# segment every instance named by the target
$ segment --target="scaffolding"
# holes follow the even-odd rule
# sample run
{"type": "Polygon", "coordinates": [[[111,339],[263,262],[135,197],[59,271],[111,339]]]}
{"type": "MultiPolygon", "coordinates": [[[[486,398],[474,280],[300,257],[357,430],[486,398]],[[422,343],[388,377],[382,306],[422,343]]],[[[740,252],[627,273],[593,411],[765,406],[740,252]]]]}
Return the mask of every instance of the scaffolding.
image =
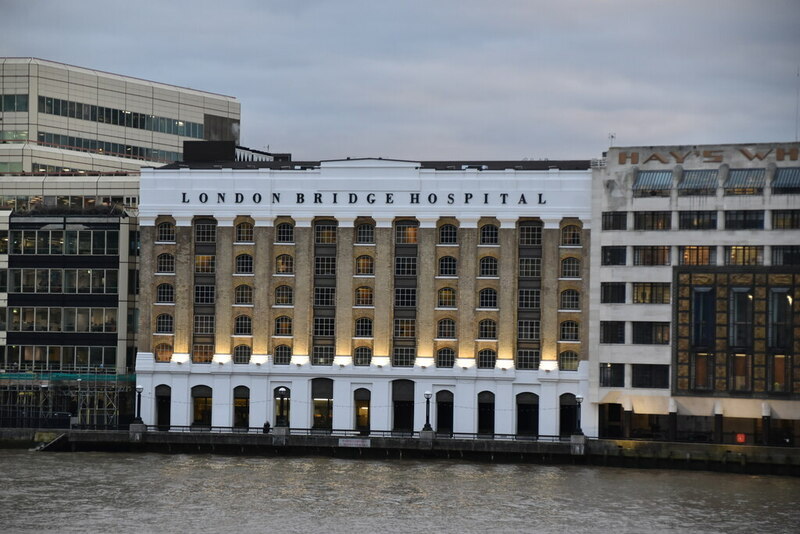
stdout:
{"type": "Polygon", "coordinates": [[[134,390],[134,375],[43,372],[39,373],[0,373],[0,427],[35,428],[79,426],[100,427],[116,427],[129,421],[132,410],[134,390]]]}

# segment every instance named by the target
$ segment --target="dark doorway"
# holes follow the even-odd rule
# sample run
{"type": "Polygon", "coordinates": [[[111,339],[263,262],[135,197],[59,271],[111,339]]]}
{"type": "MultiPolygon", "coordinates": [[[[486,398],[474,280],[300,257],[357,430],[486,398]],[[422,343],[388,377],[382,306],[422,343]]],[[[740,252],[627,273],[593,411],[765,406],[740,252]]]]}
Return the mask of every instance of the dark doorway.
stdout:
{"type": "Polygon", "coordinates": [[[193,402],[193,415],[192,426],[210,427],[212,423],[212,390],[209,386],[194,386],[191,391],[193,402]]]}
{"type": "Polygon", "coordinates": [[[275,426],[289,426],[290,418],[290,403],[291,391],[288,387],[282,386],[274,388],[273,395],[274,395],[275,417],[275,426]]]}
{"type": "Polygon", "coordinates": [[[495,403],[494,404],[495,395],[491,392],[485,391],[478,394],[478,434],[483,435],[494,435],[495,403]]]}
{"type": "Polygon", "coordinates": [[[436,393],[436,425],[437,433],[447,435],[452,435],[453,431],[453,415],[454,397],[452,392],[445,390],[443,390],[436,393]]]}
{"type": "Polygon", "coordinates": [[[575,395],[570,393],[566,393],[561,395],[559,399],[560,409],[560,417],[559,432],[560,436],[568,436],[573,434],[577,429],[577,422],[578,406],[575,395]]]}
{"type": "Polygon", "coordinates": [[[355,423],[356,430],[357,430],[363,435],[368,435],[370,430],[370,403],[371,395],[370,391],[364,388],[359,388],[354,391],[355,423]]]}
{"type": "Polygon", "coordinates": [[[623,410],[621,404],[611,403],[599,405],[599,438],[621,438],[623,435],[623,410]]]}
{"type": "Polygon", "coordinates": [[[539,399],[538,395],[531,393],[521,393],[516,396],[517,412],[517,434],[524,436],[537,436],[539,432],[539,399]]]}
{"type": "Polygon", "coordinates": [[[393,415],[393,431],[413,433],[414,423],[414,382],[409,380],[393,380],[392,385],[393,415]]]}
{"type": "Polygon", "coordinates": [[[234,390],[234,403],[233,426],[239,428],[249,428],[249,409],[250,391],[248,387],[244,386],[237,386],[234,390]]]}
{"type": "Polygon", "coordinates": [[[326,378],[314,378],[312,383],[313,421],[312,428],[320,430],[332,430],[333,403],[333,380],[326,378]]]}
{"type": "Polygon", "coordinates": [[[170,429],[171,407],[171,387],[163,384],[156,387],[155,391],[156,399],[156,424],[159,431],[167,431],[170,429]]]}

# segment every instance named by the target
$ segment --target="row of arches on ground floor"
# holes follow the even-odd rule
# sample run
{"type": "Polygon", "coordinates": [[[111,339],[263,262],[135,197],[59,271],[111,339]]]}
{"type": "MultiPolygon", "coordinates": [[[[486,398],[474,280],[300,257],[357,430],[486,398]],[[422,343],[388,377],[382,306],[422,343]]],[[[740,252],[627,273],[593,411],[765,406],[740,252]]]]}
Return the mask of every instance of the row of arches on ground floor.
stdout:
{"type": "MultiPolygon", "coordinates": [[[[427,401],[418,399],[415,393],[415,384],[412,380],[400,379],[391,382],[390,429],[399,432],[411,432],[421,429],[425,421],[415,421],[415,403],[427,401]]],[[[332,430],[334,405],[333,392],[333,379],[316,378],[311,380],[310,399],[306,401],[311,410],[312,430],[332,430]]],[[[522,392],[515,395],[515,434],[526,436],[539,436],[539,396],[531,392],[522,392]]],[[[454,418],[455,396],[453,392],[443,388],[430,396],[431,421],[437,433],[451,434],[454,430],[454,418]]],[[[206,385],[198,385],[191,388],[191,426],[203,427],[212,425],[213,405],[213,389],[206,385]]],[[[369,433],[372,426],[372,390],[362,387],[354,390],[352,396],[352,428],[365,434],[369,433]]],[[[495,394],[490,391],[482,391],[477,394],[473,407],[477,412],[477,434],[495,434],[495,394]]],[[[238,386],[233,389],[232,417],[233,427],[245,428],[260,426],[263,422],[250,420],[250,387],[238,386]]],[[[559,434],[568,435],[579,429],[579,405],[574,394],[566,393],[559,396],[559,434]]],[[[279,426],[289,426],[292,403],[292,391],[289,387],[279,386],[272,391],[274,402],[273,422],[279,426]]],[[[172,391],[170,386],[162,384],[155,388],[156,411],[155,424],[164,431],[170,427],[172,403],[172,391]]]]}

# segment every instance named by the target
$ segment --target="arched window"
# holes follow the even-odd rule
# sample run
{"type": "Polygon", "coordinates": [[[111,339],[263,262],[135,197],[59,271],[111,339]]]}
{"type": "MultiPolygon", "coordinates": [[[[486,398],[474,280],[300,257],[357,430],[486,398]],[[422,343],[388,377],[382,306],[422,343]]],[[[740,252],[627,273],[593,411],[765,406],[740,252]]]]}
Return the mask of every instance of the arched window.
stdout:
{"type": "Polygon", "coordinates": [[[275,336],[292,336],[292,319],[287,316],[280,316],[275,319],[275,336]]]}
{"type": "Polygon", "coordinates": [[[254,242],[254,233],[252,224],[248,222],[242,222],[236,226],[236,242],[244,242],[249,243],[254,242]]]}
{"type": "Polygon", "coordinates": [[[175,260],[173,255],[168,253],[164,253],[159,255],[158,255],[156,263],[156,273],[175,273],[175,260]]]}
{"type": "Polygon", "coordinates": [[[454,257],[446,256],[439,259],[439,276],[457,276],[457,261],[454,257]]]}
{"type": "Polygon", "coordinates": [[[369,318],[360,318],[355,320],[355,337],[373,337],[373,321],[369,318]]]}
{"type": "Polygon", "coordinates": [[[356,226],[356,236],[355,243],[360,244],[374,244],[374,225],[369,223],[364,223],[356,226]]]}
{"type": "Polygon", "coordinates": [[[372,256],[366,255],[362,255],[357,257],[355,263],[355,275],[374,275],[374,260],[372,256]]]}
{"type": "Polygon", "coordinates": [[[444,339],[451,339],[456,337],[456,322],[452,319],[446,318],[440,320],[437,325],[437,338],[444,339]]]}
{"type": "Polygon", "coordinates": [[[479,308],[497,308],[497,291],[492,288],[487,288],[479,291],[479,308]]]}
{"type": "Polygon", "coordinates": [[[291,348],[286,345],[280,345],[275,347],[274,352],[274,365],[289,365],[291,360],[291,348]]]}
{"type": "Polygon", "coordinates": [[[490,319],[485,319],[479,322],[479,326],[478,339],[497,339],[497,325],[495,321],[490,319]]]}
{"type": "Polygon", "coordinates": [[[572,257],[567,257],[562,260],[561,265],[561,278],[581,278],[581,263],[579,259],[572,257]]]}
{"type": "Polygon", "coordinates": [[[577,353],[573,351],[564,351],[559,354],[559,370],[566,371],[577,371],[578,369],[579,358],[577,353]]]}
{"type": "Polygon", "coordinates": [[[496,258],[487,256],[480,259],[480,265],[479,276],[484,277],[498,277],[498,262],[496,258]]]}
{"type": "Polygon", "coordinates": [[[456,308],[456,292],[454,288],[446,287],[439,290],[438,293],[437,307],[444,308],[456,308]]]}
{"type": "Polygon", "coordinates": [[[563,227],[561,233],[561,245],[566,246],[581,246],[581,229],[576,225],[568,225],[563,227]]]}
{"type": "Polygon", "coordinates": [[[356,366],[369,366],[371,363],[372,353],[372,349],[368,347],[357,347],[354,352],[353,364],[356,366]]]}
{"type": "Polygon", "coordinates": [[[293,288],[289,286],[283,285],[276,288],[275,293],[275,305],[293,305],[293,288]]]}
{"type": "Polygon", "coordinates": [[[234,335],[252,335],[252,320],[250,316],[244,315],[240,315],[235,318],[234,329],[234,335]]]}
{"type": "Polygon", "coordinates": [[[233,364],[247,364],[249,363],[252,350],[250,346],[246,345],[238,345],[234,348],[233,359],[233,364]]]}
{"type": "Polygon", "coordinates": [[[242,284],[235,287],[234,294],[234,304],[241,305],[248,305],[253,304],[253,290],[252,286],[246,284],[242,284]]]}
{"type": "Polygon", "coordinates": [[[174,331],[174,322],[172,314],[159,314],[156,319],[156,328],[155,332],[159,334],[172,334],[174,331]]]}
{"type": "Polygon", "coordinates": [[[169,362],[173,353],[173,345],[166,343],[160,343],[154,348],[155,362],[169,362]]]}
{"type": "Polygon", "coordinates": [[[444,348],[437,351],[436,360],[436,367],[445,368],[450,368],[454,366],[455,362],[455,351],[451,348],[444,348]]]}
{"type": "Polygon", "coordinates": [[[156,297],[156,303],[174,303],[174,299],[175,295],[174,286],[171,284],[164,283],[166,284],[160,284],[157,286],[156,297]]]}
{"type": "Polygon", "coordinates": [[[235,267],[235,274],[253,274],[253,259],[251,255],[247,254],[241,254],[236,256],[235,267]]]}
{"type": "Polygon", "coordinates": [[[481,227],[480,232],[480,245],[494,245],[498,244],[498,238],[499,234],[497,226],[493,224],[486,224],[481,227]]]}
{"type": "Polygon", "coordinates": [[[457,244],[457,229],[454,225],[450,224],[443,224],[439,229],[439,244],[457,244]]]}
{"type": "Polygon", "coordinates": [[[565,341],[579,341],[579,326],[577,322],[573,321],[563,321],[560,326],[560,340],[565,341]]]}
{"type": "Polygon", "coordinates": [[[370,287],[363,286],[359,287],[355,290],[355,295],[354,306],[374,306],[373,289],[370,287]]]}
{"type": "Polygon", "coordinates": [[[170,222],[161,222],[157,227],[156,241],[161,242],[175,242],[176,238],[175,226],[170,222]]]}
{"type": "Polygon", "coordinates": [[[276,232],[275,243],[294,243],[294,226],[289,223],[280,223],[276,228],[276,232]]]}
{"type": "Polygon", "coordinates": [[[578,291],[573,289],[569,289],[562,292],[560,296],[560,309],[571,310],[576,310],[580,309],[580,295],[578,291]]]}
{"type": "Polygon", "coordinates": [[[489,369],[495,367],[496,363],[497,356],[495,351],[490,349],[485,349],[478,352],[478,368],[489,369]]]}
{"type": "Polygon", "coordinates": [[[294,265],[293,256],[286,254],[282,254],[284,255],[279,255],[276,259],[276,274],[290,274],[294,273],[294,265]]]}

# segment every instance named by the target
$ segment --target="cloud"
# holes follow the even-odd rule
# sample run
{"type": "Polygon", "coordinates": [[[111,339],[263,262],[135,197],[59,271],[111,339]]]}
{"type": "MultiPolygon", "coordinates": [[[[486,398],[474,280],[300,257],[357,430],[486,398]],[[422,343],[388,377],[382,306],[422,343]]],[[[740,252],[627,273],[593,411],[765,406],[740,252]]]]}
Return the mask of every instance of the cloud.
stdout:
{"type": "Polygon", "coordinates": [[[343,1],[135,2],[83,1],[80,8],[55,1],[3,2],[0,54],[38,57],[236,96],[242,101],[242,142],[250,146],[291,152],[298,158],[314,159],[365,155],[418,159],[547,157],[552,158],[596,158],[607,146],[607,133],[616,131],[618,144],[705,143],[791,140],[794,135],[794,115],[800,47],[800,3],[793,0],[712,2],[592,0],[552,2],[509,0],[492,4],[478,0],[385,3],[362,0],[343,1]]]}

